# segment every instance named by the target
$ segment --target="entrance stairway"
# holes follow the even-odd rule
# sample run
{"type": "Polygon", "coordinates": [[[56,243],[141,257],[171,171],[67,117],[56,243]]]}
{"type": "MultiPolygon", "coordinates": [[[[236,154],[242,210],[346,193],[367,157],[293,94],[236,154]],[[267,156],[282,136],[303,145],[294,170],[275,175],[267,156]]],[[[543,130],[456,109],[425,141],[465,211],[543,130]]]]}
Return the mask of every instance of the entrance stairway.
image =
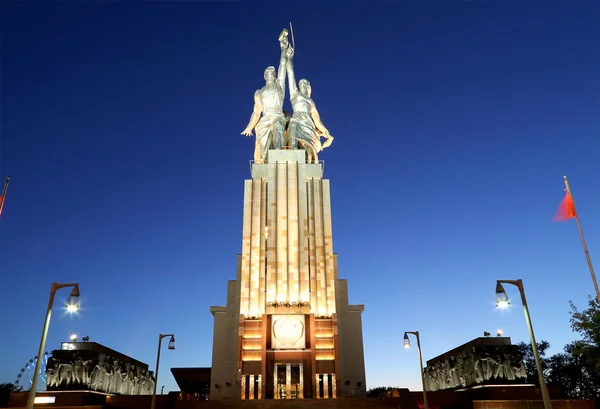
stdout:
{"type": "Polygon", "coordinates": [[[336,399],[325,399],[271,400],[220,401],[196,401],[193,406],[176,405],[174,409],[255,409],[297,409],[360,409],[364,408],[381,409],[388,409],[392,408],[397,409],[410,409],[412,405],[402,404],[402,398],[379,399],[375,398],[357,398],[347,399],[340,398],[336,399]]]}

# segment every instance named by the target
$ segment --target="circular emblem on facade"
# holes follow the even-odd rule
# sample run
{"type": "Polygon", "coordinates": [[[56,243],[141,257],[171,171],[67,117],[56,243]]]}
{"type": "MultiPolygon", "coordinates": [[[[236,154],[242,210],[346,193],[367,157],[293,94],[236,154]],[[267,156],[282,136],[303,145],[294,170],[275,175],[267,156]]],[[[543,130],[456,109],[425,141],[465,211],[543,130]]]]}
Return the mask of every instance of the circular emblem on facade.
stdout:
{"type": "Polygon", "coordinates": [[[273,334],[281,347],[288,348],[296,348],[298,343],[303,337],[304,333],[304,323],[298,318],[294,316],[280,316],[273,323],[273,334]]]}

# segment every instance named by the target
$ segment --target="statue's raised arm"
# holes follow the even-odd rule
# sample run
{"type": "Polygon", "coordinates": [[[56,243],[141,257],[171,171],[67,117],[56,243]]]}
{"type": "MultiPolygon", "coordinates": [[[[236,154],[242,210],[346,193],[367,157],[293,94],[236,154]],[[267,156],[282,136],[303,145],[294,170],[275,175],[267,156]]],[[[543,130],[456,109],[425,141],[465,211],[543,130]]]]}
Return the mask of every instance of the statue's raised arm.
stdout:
{"type": "Polygon", "coordinates": [[[296,82],[293,63],[294,49],[295,48],[289,47],[286,51],[287,63],[287,67],[288,85],[290,93],[290,101],[293,105],[293,101],[296,96],[298,89],[296,82]]]}
{"type": "Polygon", "coordinates": [[[280,63],[278,69],[277,79],[277,83],[281,89],[282,93],[282,98],[285,98],[285,83],[287,63],[287,51],[289,47],[288,33],[287,29],[282,29],[284,30],[280,33],[279,40],[281,52],[280,59],[280,63]]]}

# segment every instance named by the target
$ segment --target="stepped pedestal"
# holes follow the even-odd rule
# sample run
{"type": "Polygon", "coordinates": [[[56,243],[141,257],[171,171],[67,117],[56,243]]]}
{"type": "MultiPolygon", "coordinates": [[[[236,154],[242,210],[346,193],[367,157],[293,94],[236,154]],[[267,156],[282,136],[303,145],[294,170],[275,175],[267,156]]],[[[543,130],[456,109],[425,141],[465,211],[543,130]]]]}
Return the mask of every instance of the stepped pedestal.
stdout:
{"type": "Polygon", "coordinates": [[[323,165],[306,163],[304,150],[270,150],[265,164],[252,164],[252,178],[244,182],[242,252],[238,257],[236,280],[229,281],[226,307],[210,307],[215,319],[211,381],[211,399],[280,399],[311,398],[326,399],[344,396],[364,396],[366,392],[361,321],[363,305],[348,305],[347,281],[338,279],[337,256],[333,251],[329,180],[323,179],[323,165]]]}

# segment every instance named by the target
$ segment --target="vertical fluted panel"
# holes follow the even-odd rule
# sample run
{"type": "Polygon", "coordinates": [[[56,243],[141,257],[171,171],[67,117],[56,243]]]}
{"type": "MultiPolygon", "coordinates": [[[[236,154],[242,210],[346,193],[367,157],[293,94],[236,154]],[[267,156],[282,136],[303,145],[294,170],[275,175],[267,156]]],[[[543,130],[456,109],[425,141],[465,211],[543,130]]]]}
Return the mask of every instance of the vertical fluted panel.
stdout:
{"type": "Polygon", "coordinates": [[[304,179],[301,180],[299,174],[298,181],[298,216],[299,220],[298,231],[298,254],[299,260],[298,264],[299,272],[299,289],[300,301],[305,303],[310,301],[310,278],[309,271],[310,267],[309,260],[309,217],[308,210],[309,206],[308,195],[308,182],[304,179]]]}
{"type": "Polygon", "coordinates": [[[267,185],[267,233],[267,264],[266,268],[267,272],[267,303],[272,303],[276,302],[277,290],[277,224],[277,185],[276,172],[273,172],[273,178],[267,185]]]}
{"type": "Polygon", "coordinates": [[[277,252],[278,288],[277,292],[278,302],[282,302],[286,301],[288,292],[287,258],[288,252],[288,244],[287,240],[288,232],[287,201],[288,202],[287,193],[287,163],[276,163],[277,171],[277,235],[277,252]]]}
{"type": "Polygon", "coordinates": [[[242,242],[242,252],[240,274],[240,287],[241,291],[240,298],[240,314],[248,315],[249,309],[250,287],[249,279],[250,263],[251,231],[252,201],[252,180],[247,180],[244,184],[244,204],[243,219],[242,242]]]}
{"type": "Polygon", "coordinates": [[[259,315],[258,301],[259,287],[259,269],[261,256],[261,212],[262,180],[253,180],[252,187],[251,223],[250,269],[249,274],[250,278],[249,283],[249,315],[255,317],[259,315]]]}
{"type": "Polygon", "coordinates": [[[310,273],[310,278],[311,292],[310,296],[311,308],[311,312],[316,313],[317,303],[317,277],[316,273],[317,269],[316,262],[316,252],[315,243],[316,239],[315,234],[315,213],[314,188],[315,182],[312,178],[307,181],[307,196],[308,218],[308,261],[310,273]]]}
{"type": "Polygon", "coordinates": [[[267,196],[267,182],[263,180],[261,182],[260,218],[260,250],[259,270],[258,274],[259,278],[258,288],[259,286],[258,303],[258,308],[260,315],[265,314],[265,303],[266,281],[266,237],[265,238],[266,229],[267,196]]]}
{"type": "Polygon", "coordinates": [[[288,245],[288,290],[289,296],[288,301],[296,304],[299,300],[299,281],[298,258],[298,252],[299,248],[298,244],[298,172],[297,163],[287,163],[287,172],[288,176],[287,180],[288,200],[288,235],[287,239],[288,245]]]}
{"type": "Polygon", "coordinates": [[[317,286],[317,312],[320,316],[326,314],[326,288],[325,265],[325,259],[323,235],[323,208],[321,191],[322,193],[322,180],[317,178],[314,182],[313,196],[314,194],[314,208],[315,212],[314,216],[315,224],[315,244],[316,258],[315,262],[316,266],[317,286]]]}
{"type": "Polygon", "coordinates": [[[329,180],[322,180],[321,187],[321,193],[323,209],[323,236],[325,260],[326,293],[327,301],[327,314],[330,315],[336,312],[335,293],[335,272],[332,238],[332,225],[331,212],[330,189],[329,180]]]}

